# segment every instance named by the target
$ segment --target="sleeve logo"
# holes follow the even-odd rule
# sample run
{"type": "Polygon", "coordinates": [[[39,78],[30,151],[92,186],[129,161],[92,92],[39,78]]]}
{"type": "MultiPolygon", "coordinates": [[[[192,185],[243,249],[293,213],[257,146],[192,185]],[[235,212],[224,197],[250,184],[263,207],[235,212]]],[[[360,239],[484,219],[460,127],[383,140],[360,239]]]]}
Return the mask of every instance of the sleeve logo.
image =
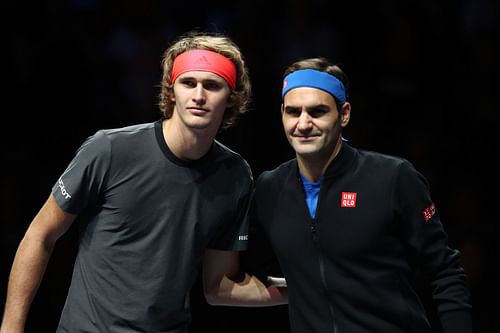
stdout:
{"type": "Polygon", "coordinates": [[[67,199],[71,198],[71,196],[67,191],[63,182],[61,178],[59,178],[58,183],[59,189],[60,187],[61,194],[65,197],[63,198],[67,199]]]}
{"type": "Polygon", "coordinates": [[[436,212],[436,208],[434,203],[431,203],[429,207],[425,208],[422,213],[424,218],[425,222],[428,222],[433,216],[436,212]]]}

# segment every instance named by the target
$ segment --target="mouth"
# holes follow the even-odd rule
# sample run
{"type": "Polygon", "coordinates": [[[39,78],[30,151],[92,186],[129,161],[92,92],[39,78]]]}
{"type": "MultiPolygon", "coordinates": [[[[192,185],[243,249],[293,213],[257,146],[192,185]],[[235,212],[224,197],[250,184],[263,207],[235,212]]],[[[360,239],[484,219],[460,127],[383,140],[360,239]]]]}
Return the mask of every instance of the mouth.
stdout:
{"type": "Polygon", "coordinates": [[[294,135],[293,137],[297,140],[301,142],[310,142],[315,140],[318,136],[316,135],[306,135],[308,136],[300,135],[294,135]]]}
{"type": "Polygon", "coordinates": [[[204,115],[209,112],[209,110],[204,108],[194,107],[190,107],[186,109],[188,110],[187,111],[194,115],[200,115],[198,116],[204,115]]]}

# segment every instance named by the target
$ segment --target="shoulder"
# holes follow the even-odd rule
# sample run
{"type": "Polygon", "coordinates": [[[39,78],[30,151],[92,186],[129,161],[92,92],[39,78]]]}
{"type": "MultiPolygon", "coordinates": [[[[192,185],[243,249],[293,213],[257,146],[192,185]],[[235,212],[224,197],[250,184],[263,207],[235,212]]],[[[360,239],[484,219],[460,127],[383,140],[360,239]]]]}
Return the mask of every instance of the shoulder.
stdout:
{"type": "Polygon", "coordinates": [[[148,133],[154,130],[155,123],[144,123],[140,124],[132,125],[118,128],[106,129],[101,129],[97,131],[94,135],[94,137],[103,139],[114,140],[125,137],[129,137],[146,133],[148,133]]]}
{"type": "Polygon", "coordinates": [[[291,159],[281,164],[275,168],[270,170],[263,171],[259,176],[256,183],[262,185],[266,184],[283,181],[289,177],[297,168],[296,159],[291,159]]]}
{"type": "Polygon", "coordinates": [[[247,160],[243,156],[215,139],[214,145],[215,143],[216,159],[222,163],[232,166],[241,172],[249,175],[253,179],[251,167],[247,160]]]}
{"type": "Polygon", "coordinates": [[[404,157],[384,153],[370,150],[356,149],[358,157],[358,161],[362,163],[362,164],[366,164],[372,168],[380,168],[386,170],[386,171],[393,170],[395,171],[401,168],[413,167],[412,163],[404,157]]]}
{"type": "Polygon", "coordinates": [[[391,179],[397,183],[412,183],[416,181],[427,184],[426,178],[419,172],[411,161],[404,157],[367,150],[362,150],[358,149],[358,166],[359,170],[364,170],[374,178],[386,179],[391,179]]]}
{"type": "MultiPolygon", "coordinates": [[[[104,159],[108,160],[111,155],[121,154],[125,156],[135,151],[142,151],[147,150],[147,143],[153,140],[145,140],[143,135],[139,134],[154,130],[154,123],[150,123],[111,129],[102,129],[98,130],[93,134],[87,137],[77,150],[77,156],[81,159],[87,160],[104,159]]],[[[148,135],[152,137],[152,133],[148,135]]]]}
{"type": "Polygon", "coordinates": [[[145,123],[143,124],[138,124],[119,128],[101,129],[97,131],[86,139],[84,145],[94,146],[100,150],[107,149],[105,150],[111,149],[115,150],[120,147],[130,152],[135,146],[140,145],[143,149],[147,143],[153,140],[145,140],[145,135],[153,138],[154,132],[154,123],[145,123]]]}

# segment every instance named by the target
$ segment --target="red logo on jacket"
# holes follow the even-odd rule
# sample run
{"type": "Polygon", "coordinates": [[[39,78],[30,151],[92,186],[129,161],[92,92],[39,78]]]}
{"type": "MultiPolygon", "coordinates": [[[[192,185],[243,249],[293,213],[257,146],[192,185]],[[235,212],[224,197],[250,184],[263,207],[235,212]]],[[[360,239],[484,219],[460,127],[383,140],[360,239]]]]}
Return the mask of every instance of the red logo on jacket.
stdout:
{"type": "Polygon", "coordinates": [[[341,199],[341,207],[349,208],[353,208],[356,207],[356,203],[357,193],[355,192],[342,192],[341,199]]]}
{"type": "Polygon", "coordinates": [[[424,218],[425,222],[428,222],[436,212],[436,208],[434,204],[435,203],[431,203],[429,207],[425,208],[422,213],[424,218]]]}

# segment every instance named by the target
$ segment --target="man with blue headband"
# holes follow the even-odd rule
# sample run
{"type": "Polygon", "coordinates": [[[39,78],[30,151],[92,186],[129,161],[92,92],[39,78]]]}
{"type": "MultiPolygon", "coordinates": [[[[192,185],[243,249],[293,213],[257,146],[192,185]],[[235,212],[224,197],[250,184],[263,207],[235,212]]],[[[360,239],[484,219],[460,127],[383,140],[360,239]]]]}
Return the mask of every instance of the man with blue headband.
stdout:
{"type": "Polygon", "coordinates": [[[436,206],[432,200],[427,180],[406,159],[354,148],[342,138],[342,132],[349,122],[352,107],[348,101],[348,79],[341,69],[324,58],[313,58],[295,62],[284,73],[281,113],[285,134],[296,154],[295,158],[282,164],[273,170],[264,172],[258,177],[251,210],[255,228],[262,228],[274,251],[288,286],[289,314],[291,333],[396,333],[441,331],[447,333],[472,332],[471,309],[464,271],[460,264],[461,253],[450,247],[436,206]],[[430,283],[442,328],[433,328],[414,284],[421,272],[430,283]]]}

